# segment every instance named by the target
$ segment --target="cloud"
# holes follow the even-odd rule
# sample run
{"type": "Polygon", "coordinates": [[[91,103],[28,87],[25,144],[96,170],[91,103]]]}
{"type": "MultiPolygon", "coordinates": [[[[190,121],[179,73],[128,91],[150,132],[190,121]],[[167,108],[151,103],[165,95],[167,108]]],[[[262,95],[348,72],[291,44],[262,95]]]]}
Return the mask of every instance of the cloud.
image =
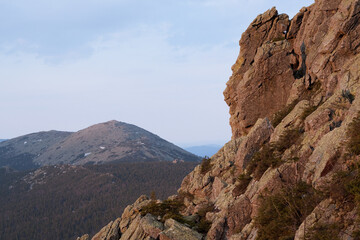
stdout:
{"type": "Polygon", "coordinates": [[[92,124],[114,119],[136,124],[174,142],[199,144],[230,140],[230,128],[228,124],[228,108],[223,100],[222,92],[231,73],[230,69],[239,52],[238,41],[242,33],[255,16],[269,8],[274,4],[280,5],[279,11],[297,11],[305,2],[294,2],[258,0],[254,1],[236,1],[232,0],[218,1],[207,0],[199,1],[140,0],[128,1],[103,0],[55,1],[35,0],[30,2],[24,0],[0,1],[0,107],[6,115],[0,121],[1,139],[36,131],[53,129],[66,130],[78,130],[92,124]]]}
{"type": "MultiPolygon", "coordinates": [[[[226,44],[213,46],[191,47],[177,47],[170,44],[168,40],[172,33],[170,26],[163,25],[143,25],[136,28],[99,36],[85,45],[93,51],[91,56],[74,62],[66,61],[56,65],[48,64],[40,57],[34,54],[24,53],[0,57],[2,86],[0,101],[0,106],[8,116],[0,120],[0,126],[8,126],[18,123],[16,134],[32,131],[51,129],[76,130],[98,122],[114,119],[133,123],[152,131],[169,140],[181,143],[188,142],[190,135],[193,142],[199,143],[203,142],[224,141],[229,138],[230,134],[227,118],[227,107],[223,100],[222,92],[230,72],[230,67],[236,56],[236,46],[230,47],[226,44]],[[23,120],[32,123],[32,127],[23,124],[23,120]]],[[[8,131],[4,128],[2,134],[10,134],[14,129],[8,131]]]]}

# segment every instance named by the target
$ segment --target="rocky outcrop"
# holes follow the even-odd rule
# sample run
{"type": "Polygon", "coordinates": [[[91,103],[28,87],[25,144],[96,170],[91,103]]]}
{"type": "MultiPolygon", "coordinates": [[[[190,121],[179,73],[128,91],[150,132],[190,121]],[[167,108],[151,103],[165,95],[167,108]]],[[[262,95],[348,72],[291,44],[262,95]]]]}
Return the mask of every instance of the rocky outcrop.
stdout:
{"type": "Polygon", "coordinates": [[[203,235],[183,225],[172,219],[168,219],[167,221],[166,219],[165,225],[167,228],[166,230],[160,233],[160,240],[201,240],[203,239],[203,235]]]}
{"type": "Polygon", "coordinates": [[[120,234],[119,227],[120,220],[119,218],[112,222],[111,222],[97,233],[92,239],[93,240],[116,240],[120,238],[120,234]]]}
{"type": "Polygon", "coordinates": [[[284,14],[278,15],[277,9],[274,8],[257,17],[243,34],[240,43],[241,52],[236,62],[232,67],[233,73],[228,82],[226,90],[224,92],[225,100],[230,108],[230,124],[232,128],[233,136],[235,138],[248,133],[251,128],[256,123],[257,119],[272,115],[286,104],[292,85],[295,80],[291,64],[291,54],[292,48],[290,43],[285,40],[286,34],[290,24],[288,16],[284,14]]]}
{"type": "Polygon", "coordinates": [[[259,151],[261,147],[269,140],[271,135],[273,131],[273,128],[268,118],[263,119],[259,119],[252,130],[250,131],[248,135],[245,139],[240,145],[237,151],[237,154],[235,158],[235,162],[240,169],[245,169],[247,165],[255,153],[259,151]]]}
{"type": "MultiPolygon", "coordinates": [[[[172,219],[165,222],[163,231],[160,223],[154,224],[159,227],[146,227],[148,236],[157,239],[185,239],[185,233],[193,239],[202,239],[194,231],[206,233],[207,240],[299,239],[319,239],[315,236],[326,236],[330,239],[358,239],[360,232],[358,224],[360,204],[358,186],[360,180],[358,151],[350,151],[348,146],[360,125],[360,54],[360,0],[318,0],[312,5],[302,9],[291,21],[286,14],[279,14],[274,7],[256,18],[242,36],[240,43],[241,52],[232,68],[233,73],[228,82],[224,93],[225,99],[230,108],[230,123],[233,135],[231,140],[216,154],[197,167],[183,180],[178,196],[184,206],[177,217],[182,224],[172,219]]],[[[354,143],[360,150],[360,143],[355,137],[354,143]]]]}
{"type": "MultiPolygon", "coordinates": [[[[98,233],[91,238],[91,240],[149,240],[153,239],[170,240],[203,240],[203,235],[180,223],[171,218],[166,220],[164,224],[156,219],[156,217],[150,214],[143,216],[141,214],[142,208],[152,202],[147,196],[142,196],[133,204],[128,206],[124,211],[122,217],[117,219],[101,229],[98,233]]],[[[76,240],[88,240],[90,239],[88,234],[81,236],[76,240]]]]}

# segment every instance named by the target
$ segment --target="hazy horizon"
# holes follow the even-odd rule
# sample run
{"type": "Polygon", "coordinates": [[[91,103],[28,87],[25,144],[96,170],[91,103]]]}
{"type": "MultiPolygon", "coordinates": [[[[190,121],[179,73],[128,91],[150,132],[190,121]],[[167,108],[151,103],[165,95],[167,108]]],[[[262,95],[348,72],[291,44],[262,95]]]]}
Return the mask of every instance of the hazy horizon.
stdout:
{"type": "Polygon", "coordinates": [[[68,131],[76,131],[98,123],[114,119],[136,125],[178,145],[187,145],[222,144],[231,138],[228,109],[222,94],[231,73],[231,66],[235,61],[239,52],[238,42],[242,34],[256,16],[275,5],[280,13],[286,13],[291,17],[299,11],[301,7],[309,5],[314,1],[305,1],[299,2],[254,0],[250,1],[230,0],[219,1],[209,0],[166,1],[161,0],[149,2],[142,0],[130,1],[126,0],[56,1],[35,0],[35,1],[16,0],[9,2],[0,0],[1,23],[0,54],[1,71],[0,106],[5,114],[0,119],[0,139],[8,139],[34,132],[51,130],[68,131]]]}

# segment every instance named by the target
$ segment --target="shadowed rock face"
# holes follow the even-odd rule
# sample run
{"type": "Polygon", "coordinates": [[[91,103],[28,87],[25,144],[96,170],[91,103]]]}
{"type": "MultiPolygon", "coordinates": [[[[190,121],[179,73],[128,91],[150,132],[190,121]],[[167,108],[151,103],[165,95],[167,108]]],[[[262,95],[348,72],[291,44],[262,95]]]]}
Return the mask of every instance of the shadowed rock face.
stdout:
{"type": "MultiPolygon", "coordinates": [[[[286,14],[279,15],[274,7],[256,18],[242,36],[240,43],[240,54],[232,68],[233,73],[224,92],[225,100],[230,108],[230,123],[233,135],[229,142],[206,162],[206,168],[200,165],[185,177],[178,192],[185,206],[181,213],[188,219],[203,216],[211,225],[206,237],[207,240],[303,239],[315,234],[327,235],[329,239],[357,239],[354,234],[360,234],[358,223],[360,203],[341,189],[344,183],[336,181],[339,171],[345,171],[345,175],[355,182],[360,180],[359,172],[354,170],[354,164],[358,166],[360,159],[358,153],[351,153],[347,144],[352,141],[360,150],[360,142],[353,137],[360,125],[360,0],[318,0],[312,5],[303,9],[290,21],[286,14]],[[285,202],[281,209],[289,207],[297,215],[275,222],[271,221],[283,212],[278,210],[277,206],[283,199],[285,202]],[[325,194],[317,197],[314,190],[326,192],[326,189],[333,189],[329,194],[338,194],[332,198],[325,194]],[[290,202],[299,201],[297,207],[290,202]],[[300,204],[307,209],[299,209],[300,204]],[[314,199],[306,200],[310,196],[314,199]]],[[[167,239],[177,240],[176,234],[167,239]]]]}

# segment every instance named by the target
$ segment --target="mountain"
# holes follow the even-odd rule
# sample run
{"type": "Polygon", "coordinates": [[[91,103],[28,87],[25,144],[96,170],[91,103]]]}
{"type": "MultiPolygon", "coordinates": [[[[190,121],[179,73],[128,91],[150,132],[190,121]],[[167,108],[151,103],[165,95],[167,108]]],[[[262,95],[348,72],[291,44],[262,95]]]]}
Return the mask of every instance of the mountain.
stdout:
{"type": "Polygon", "coordinates": [[[185,148],[185,150],[194,154],[198,156],[204,157],[206,156],[208,157],[214,155],[217,151],[221,149],[221,146],[219,145],[203,145],[199,146],[193,146],[185,148]]]}
{"type": "MultiPolygon", "coordinates": [[[[308,240],[327,239],[336,240],[345,239],[354,240],[360,237],[360,64],[360,0],[318,0],[310,6],[302,8],[292,20],[285,14],[280,14],[273,8],[256,17],[242,36],[240,42],[240,53],[232,69],[232,74],[224,92],[225,100],[230,109],[231,140],[209,159],[203,159],[202,163],[184,178],[177,195],[162,201],[155,201],[142,195],[120,215],[99,231],[92,239],[116,240],[143,239],[175,240],[179,239],[198,240],[277,240],[281,239],[308,240]]],[[[83,235],[80,240],[90,239],[88,235],[83,235]]]]}
{"type": "Polygon", "coordinates": [[[113,121],[103,123],[94,125],[85,129],[78,131],[62,141],[55,144],[49,148],[42,155],[34,160],[41,165],[50,165],[62,163],[79,165],[123,162],[146,161],[171,161],[175,160],[192,161],[199,161],[198,157],[192,154],[137,126],[121,122],[113,121]]]}
{"type": "Polygon", "coordinates": [[[0,139],[0,142],[6,141],[8,139],[0,139]]]}
{"type": "Polygon", "coordinates": [[[15,169],[21,170],[35,168],[41,166],[61,164],[71,164],[75,165],[96,164],[125,162],[166,161],[199,161],[200,158],[137,126],[121,122],[113,121],[106,122],[94,125],[74,133],[53,131],[47,132],[34,133],[6,141],[0,143],[0,166],[8,166],[15,169]]]}
{"type": "Polygon", "coordinates": [[[51,146],[63,140],[72,134],[71,132],[50,131],[46,132],[33,133],[5,141],[0,143],[0,166],[8,166],[14,169],[23,170],[35,168],[39,167],[39,164],[34,160],[38,157],[43,153],[51,146]]]}
{"type": "Polygon", "coordinates": [[[84,166],[64,165],[42,167],[33,171],[14,172],[9,169],[0,168],[0,239],[25,239],[40,240],[44,239],[61,240],[75,240],[76,236],[86,233],[95,233],[99,226],[104,225],[123,211],[126,206],[136,200],[137,196],[154,192],[158,198],[163,199],[170,195],[175,194],[183,178],[196,166],[195,162],[174,163],[170,162],[132,162],[125,163],[84,166]]]}

